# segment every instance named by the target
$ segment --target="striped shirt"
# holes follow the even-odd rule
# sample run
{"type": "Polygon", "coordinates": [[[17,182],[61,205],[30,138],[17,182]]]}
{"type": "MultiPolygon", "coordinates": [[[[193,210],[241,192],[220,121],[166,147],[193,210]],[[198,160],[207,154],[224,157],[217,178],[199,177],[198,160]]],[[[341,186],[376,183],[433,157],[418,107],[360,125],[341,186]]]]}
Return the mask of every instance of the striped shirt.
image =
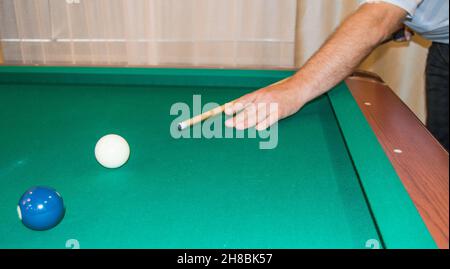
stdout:
{"type": "Polygon", "coordinates": [[[449,0],[359,0],[363,3],[375,3],[380,1],[392,4],[402,8],[409,13],[405,21],[405,24],[423,37],[435,42],[449,44],[449,0]]]}

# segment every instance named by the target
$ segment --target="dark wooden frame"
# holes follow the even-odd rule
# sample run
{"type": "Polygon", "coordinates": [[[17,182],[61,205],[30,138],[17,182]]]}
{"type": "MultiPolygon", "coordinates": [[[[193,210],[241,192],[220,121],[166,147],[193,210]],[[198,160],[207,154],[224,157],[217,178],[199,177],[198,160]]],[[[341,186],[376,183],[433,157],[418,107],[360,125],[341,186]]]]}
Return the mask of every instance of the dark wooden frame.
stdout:
{"type": "Polygon", "coordinates": [[[353,76],[349,77],[346,82],[350,90],[373,130],[412,199],[439,248],[449,249],[449,154],[429,132],[423,124],[406,105],[383,81],[379,76],[366,72],[356,72],[353,76]]]}

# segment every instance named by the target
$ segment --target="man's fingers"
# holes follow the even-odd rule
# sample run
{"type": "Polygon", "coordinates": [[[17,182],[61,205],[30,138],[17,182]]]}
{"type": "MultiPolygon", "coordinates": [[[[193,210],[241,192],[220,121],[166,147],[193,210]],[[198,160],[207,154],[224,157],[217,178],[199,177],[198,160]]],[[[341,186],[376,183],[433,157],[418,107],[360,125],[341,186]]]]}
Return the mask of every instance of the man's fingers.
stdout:
{"type": "Polygon", "coordinates": [[[258,103],[256,104],[254,103],[248,106],[233,118],[227,120],[226,125],[228,127],[234,127],[239,130],[243,130],[249,128],[254,127],[262,123],[267,119],[267,123],[265,123],[261,126],[265,126],[265,124],[269,124],[269,127],[275,121],[277,121],[278,115],[278,111],[277,107],[269,104],[263,103],[258,103]],[[269,117],[273,113],[275,119],[269,117]]]}
{"type": "Polygon", "coordinates": [[[243,130],[249,127],[249,126],[253,126],[257,124],[256,120],[257,110],[256,106],[252,104],[248,106],[242,111],[234,117],[233,123],[233,127],[234,127],[239,130],[243,130]]]}
{"type": "Polygon", "coordinates": [[[242,130],[256,126],[259,122],[263,121],[270,113],[269,109],[268,111],[268,106],[264,103],[257,103],[259,104],[254,104],[250,107],[247,108],[236,117],[236,126],[235,124],[236,129],[241,130],[242,130]],[[243,114],[242,116],[240,115],[243,114]]]}
{"type": "Polygon", "coordinates": [[[414,36],[414,32],[412,32],[408,30],[406,30],[405,35],[406,41],[411,41],[412,37],[414,36]]]}
{"type": "Polygon", "coordinates": [[[230,116],[235,114],[242,110],[247,106],[251,104],[252,104],[256,97],[255,93],[251,93],[246,95],[245,95],[238,99],[233,102],[229,103],[225,105],[225,111],[224,109],[225,114],[230,116]]]}
{"type": "Polygon", "coordinates": [[[256,126],[256,130],[260,131],[268,129],[271,126],[277,122],[278,122],[279,118],[278,112],[271,112],[270,115],[263,120],[259,122],[256,126]]]}
{"type": "Polygon", "coordinates": [[[238,113],[233,117],[227,120],[225,123],[226,126],[232,128],[237,126],[235,125],[239,122],[243,121],[247,116],[247,115],[253,107],[253,105],[252,104],[246,105],[241,104],[243,103],[235,103],[233,109],[236,109],[236,111],[241,111],[238,113]]]}

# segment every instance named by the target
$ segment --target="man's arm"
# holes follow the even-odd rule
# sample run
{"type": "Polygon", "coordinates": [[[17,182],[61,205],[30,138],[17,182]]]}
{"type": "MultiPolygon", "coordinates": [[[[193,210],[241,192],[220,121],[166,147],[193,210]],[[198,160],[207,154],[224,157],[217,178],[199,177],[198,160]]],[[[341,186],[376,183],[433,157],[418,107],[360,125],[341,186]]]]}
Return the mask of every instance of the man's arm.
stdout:
{"type": "Polygon", "coordinates": [[[229,115],[241,112],[226,122],[227,126],[243,129],[255,126],[259,130],[265,129],[279,120],[292,115],[300,110],[305,104],[328,91],[352,73],[357,66],[379,45],[389,38],[403,26],[403,22],[407,15],[406,11],[394,5],[385,3],[378,3],[374,4],[365,4],[346,20],[307,63],[292,77],[283,83],[265,88],[241,97],[235,104],[226,108],[225,113],[229,115]],[[255,109],[251,105],[269,104],[278,103],[278,111],[255,109]],[[240,111],[243,103],[247,108],[240,111]]]}

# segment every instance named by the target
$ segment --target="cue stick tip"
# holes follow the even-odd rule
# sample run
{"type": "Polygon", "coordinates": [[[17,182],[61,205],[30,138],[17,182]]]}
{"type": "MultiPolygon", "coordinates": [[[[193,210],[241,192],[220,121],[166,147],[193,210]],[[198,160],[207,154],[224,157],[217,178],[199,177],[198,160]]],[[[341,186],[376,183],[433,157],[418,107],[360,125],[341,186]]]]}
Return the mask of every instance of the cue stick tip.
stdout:
{"type": "Polygon", "coordinates": [[[185,129],[186,129],[187,125],[185,122],[182,122],[178,124],[178,130],[181,131],[185,129]]]}

